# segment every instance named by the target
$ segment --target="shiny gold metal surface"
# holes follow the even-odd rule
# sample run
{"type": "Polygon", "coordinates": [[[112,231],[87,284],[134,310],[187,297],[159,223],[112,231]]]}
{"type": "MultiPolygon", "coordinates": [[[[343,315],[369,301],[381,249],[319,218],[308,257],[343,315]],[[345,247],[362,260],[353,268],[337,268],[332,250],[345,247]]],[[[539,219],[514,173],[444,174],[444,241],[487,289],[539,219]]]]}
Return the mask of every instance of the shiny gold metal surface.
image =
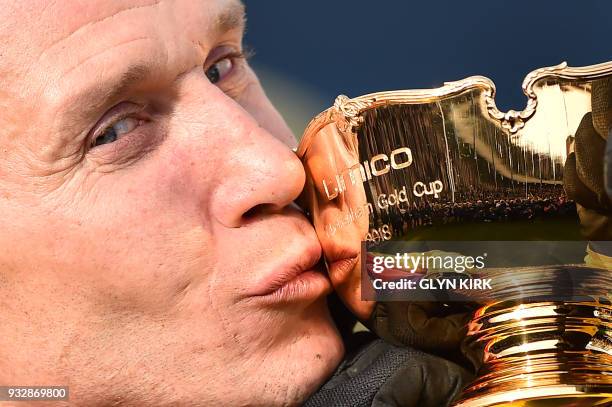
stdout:
{"type": "Polygon", "coordinates": [[[534,241],[584,240],[583,263],[482,270],[482,274],[496,278],[495,292],[487,299],[479,298],[468,327],[466,346],[485,351],[478,380],[467,388],[458,406],[571,406],[612,405],[612,333],[611,279],[612,203],[603,186],[603,153],[612,122],[612,62],[575,68],[562,64],[532,71],[522,85],[528,102],[523,110],[500,112],[494,103],[495,87],[490,79],[478,75],[434,89],[381,92],[353,98],[339,96],[332,107],[315,117],[308,126],[296,152],[305,165],[307,179],[302,201],[313,222],[323,248],[332,284],[345,303],[368,327],[389,340],[428,350],[441,346],[448,350],[460,340],[458,334],[439,339],[432,328],[402,336],[401,325],[407,322],[405,302],[382,303],[363,294],[370,284],[361,275],[368,258],[362,251],[362,241],[371,252],[387,243],[421,240],[534,241]],[[572,276],[567,295],[558,295],[569,274],[589,276],[579,282],[572,276]]]}
{"type": "Polygon", "coordinates": [[[508,270],[487,270],[487,275],[494,277],[498,274],[498,284],[490,303],[478,308],[468,326],[468,343],[472,346],[484,349],[484,364],[477,379],[464,391],[463,398],[455,405],[464,407],[491,406],[604,406],[612,404],[612,297],[610,293],[612,278],[610,270],[590,268],[586,266],[551,266],[512,270],[513,277],[508,275],[508,270]],[[573,291],[575,301],[545,301],[562,290],[573,291]],[[568,281],[566,277],[571,271],[582,277],[582,281],[568,281]]]}

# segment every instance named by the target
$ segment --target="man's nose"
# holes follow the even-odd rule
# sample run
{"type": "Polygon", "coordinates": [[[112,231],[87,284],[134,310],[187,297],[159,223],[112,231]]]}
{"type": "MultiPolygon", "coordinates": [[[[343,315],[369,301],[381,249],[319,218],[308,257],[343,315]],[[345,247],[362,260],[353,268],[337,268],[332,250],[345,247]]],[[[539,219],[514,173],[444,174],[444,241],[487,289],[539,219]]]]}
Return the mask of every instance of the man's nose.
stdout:
{"type": "MultiPolygon", "coordinates": [[[[278,213],[290,205],[301,194],[305,181],[305,173],[301,162],[289,147],[280,140],[287,140],[287,135],[272,134],[282,126],[262,127],[269,123],[260,118],[272,117],[278,114],[267,100],[255,100],[253,104],[259,106],[257,111],[242,105],[211,84],[201,73],[195,71],[182,76],[178,93],[181,101],[174,114],[176,122],[181,123],[180,128],[187,139],[182,141],[184,146],[189,145],[188,155],[200,159],[202,164],[192,174],[196,189],[209,217],[227,227],[239,227],[261,214],[278,213]]],[[[266,98],[262,91],[260,96],[266,98]]]]}
{"type": "Polygon", "coordinates": [[[210,203],[213,216],[221,223],[228,227],[237,227],[257,216],[264,214],[277,213],[292,203],[302,191],[305,180],[305,174],[302,164],[290,148],[264,129],[252,122],[239,144],[231,148],[231,155],[228,154],[225,174],[218,174],[222,178],[221,182],[215,190],[210,203]]]}

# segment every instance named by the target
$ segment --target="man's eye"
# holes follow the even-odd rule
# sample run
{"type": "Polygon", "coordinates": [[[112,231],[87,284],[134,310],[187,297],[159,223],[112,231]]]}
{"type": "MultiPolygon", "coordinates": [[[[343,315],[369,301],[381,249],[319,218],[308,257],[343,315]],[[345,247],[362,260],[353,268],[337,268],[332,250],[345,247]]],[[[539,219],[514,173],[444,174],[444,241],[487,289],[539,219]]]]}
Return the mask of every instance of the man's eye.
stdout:
{"type": "Polygon", "coordinates": [[[206,75],[210,81],[210,82],[214,84],[222,80],[227,74],[231,72],[234,64],[232,58],[227,57],[220,60],[214,64],[209,67],[205,72],[206,75]]]}
{"type": "Polygon", "coordinates": [[[139,120],[131,117],[127,117],[117,121],[105,129],[103,133],[96,138],[92,144],[92,148],[93,147],[114,142],[121,136],[130,132],[136,128],[139,124],[139,120]]]}

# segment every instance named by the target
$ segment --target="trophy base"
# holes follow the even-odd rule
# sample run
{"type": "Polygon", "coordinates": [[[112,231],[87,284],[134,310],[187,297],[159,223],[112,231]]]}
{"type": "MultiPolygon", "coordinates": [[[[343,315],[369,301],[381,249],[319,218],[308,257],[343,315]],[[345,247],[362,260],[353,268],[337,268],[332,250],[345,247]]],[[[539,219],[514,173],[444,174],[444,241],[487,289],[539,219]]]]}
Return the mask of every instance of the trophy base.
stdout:
{"type": "Polygon", "coordinates": [[[606,355],[597,355],[587,352],[573,352],[566,354],[561,352],[546,355],[518,357],[512,362],[494,363],[492,369],[466,390],[462,400],[454,407],[569,407],[612,406],[612,359],[606,355]]]}
{"type": "Polygon", "coordinates": [[[456,407],[591,407],[598,406],[603,407],[612,405],[612,390],[608,392],[599,392],[586,394],[578,390],[573,386],[552,386],[539,388],[519,389],[503,393],[492,394],[461,401],[456,407]]]}
{"type": "Polygon", "coordinates": [[[495,271],[499,281],[499,296],[508,300],[490,303],[476,310],[468,326],[468,336],[464,345],[483,352],[483,364],[476,380],[465,389],[455,407],[561,407],[612,406],[612,303],[610,299],[610,270],[571,265],[528,268],[509,272],[495,271]]]}
{"type": "Polygon", "coordinates": [[[502,303],[483,308],[471,322],[471,332],[480,343],[485,343],[485,362],[476,380],[465,389],[462,397],[454,407],[563,407],[612,406],[612,350],[608,332],[611,326],[611,305],[598,301],[588,302],[541,302],[520,304],[502,303]]]}

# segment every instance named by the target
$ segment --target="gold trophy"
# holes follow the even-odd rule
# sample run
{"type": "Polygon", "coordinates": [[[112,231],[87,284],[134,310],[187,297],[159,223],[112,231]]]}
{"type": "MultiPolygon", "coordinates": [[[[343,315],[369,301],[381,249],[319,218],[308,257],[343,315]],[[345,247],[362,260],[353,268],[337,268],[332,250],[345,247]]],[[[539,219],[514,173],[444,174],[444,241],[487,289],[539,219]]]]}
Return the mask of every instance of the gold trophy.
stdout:
{"type": "Polygon", "coordinates": [[[475,76],[449,83],[435,89],[380,92],[354,98],[339,95],[333,106],[311,120],[296,152],[305,165],[307,180],[302,199],[321,241],[332,285],[348,307],[372,330],[394,343],[406,343],[427,350],[430,344],[447,345],[454,341],[428,333],[402,336],[402,324],[414,323],[415,317],[406,315],[413,302],[444,310],[459,307],[470,310],[465,318],[458,317],[452,322],[461,328],[460,348],[478,354],[479,377],[465,389],[456,406],[612,406],[612,201],[604,185],[604,152],[612,124],[612,62],[577,68],[560,65],[538,69],[527,75],[522,86],[528,102],[523,110],[502,112],[495,106],[495,86],[487,77],[475,76]],[[399,255],[431,240],[442,244],[416,249],[423,258],[441,253],[454,260],[462,256],[463,249],[452,249],[454,243],[464,241],[473,249],[486,241],[507,263],[475,268],[461,278],[487,278],[492,286],[485,291],[448,284],[445,293],[392,288],[450,275],[423,262],[409,270],[389,265],[381,275],[371,272],[377,257],[399,255]],[[525,263],[516,259],[529,252],[535,255],[525,263]],[[381,280],[395,282],[380,291],[381,280]]]}

